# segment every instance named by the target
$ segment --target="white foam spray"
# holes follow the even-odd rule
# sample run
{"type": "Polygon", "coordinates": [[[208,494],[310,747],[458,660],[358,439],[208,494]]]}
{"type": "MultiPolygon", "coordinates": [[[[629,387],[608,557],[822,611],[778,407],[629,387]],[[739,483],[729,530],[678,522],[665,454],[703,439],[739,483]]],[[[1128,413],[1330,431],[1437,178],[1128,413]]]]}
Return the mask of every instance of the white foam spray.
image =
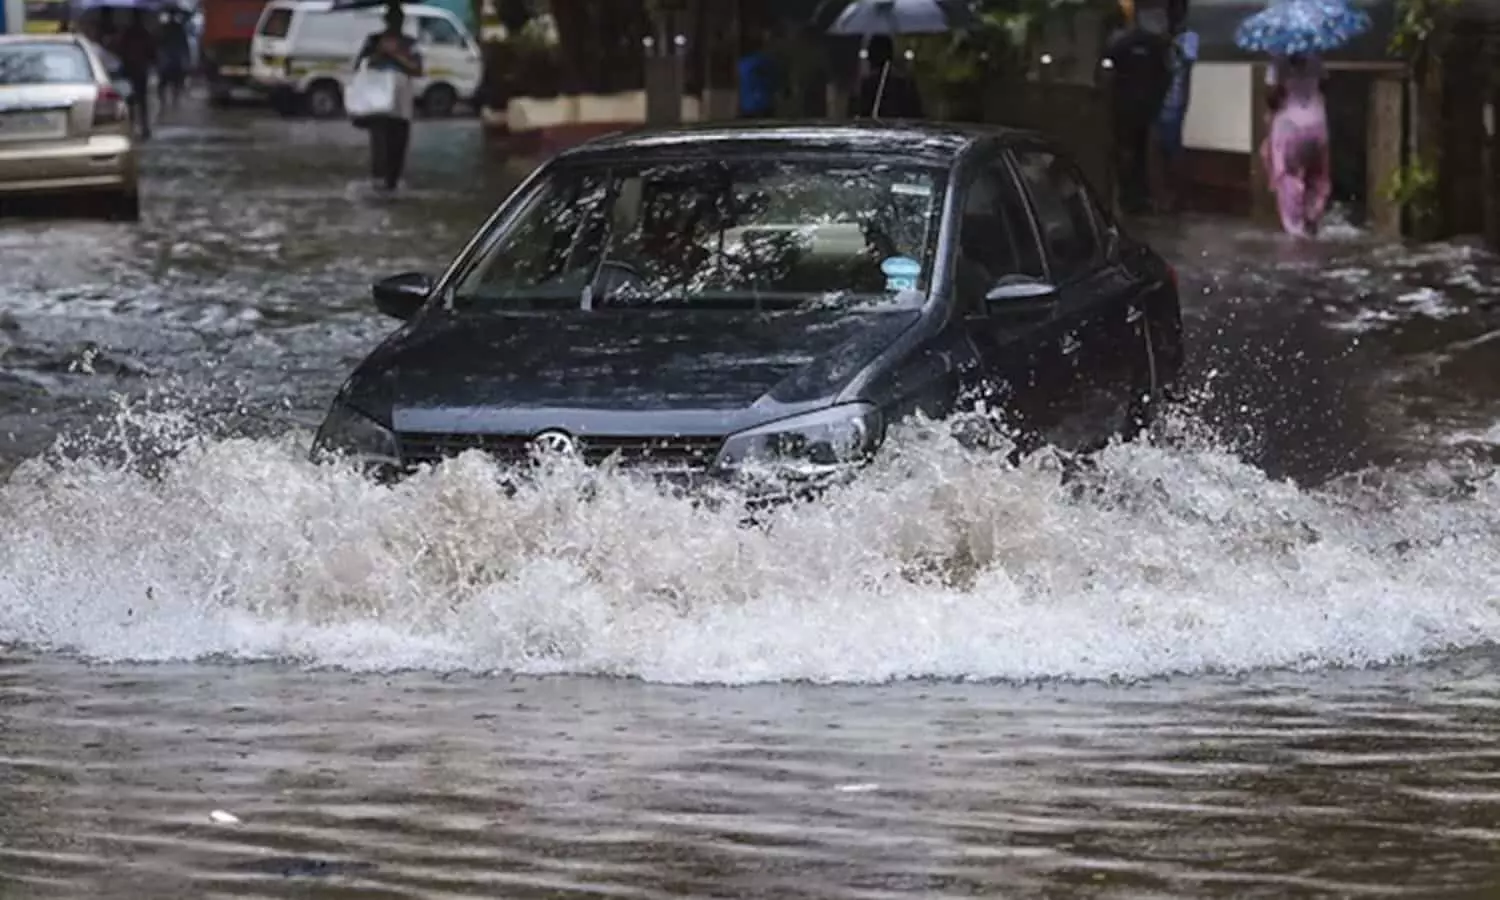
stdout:
{"type": "Polygon", "coordinates": [[[0,641],[72,652],[101,660],[282,659],[359,669],[425,668],[631,676],[666,682],[867,682],[898,678],[1139,678],[1179,672],[1380,663],[1495,642],[1500,628],[1500,480],[1396,477],[1314,492],[1277,482],[1200,440],[1111,448],[1083,483],[1066,483],[1046,455],[1013,469],[991,454],[962,447],[945,428],[905,428],[866,476],[820,503],[779,509],[760,527],[746,527],[738,510],[696,506],[628,476],[562,468],[507,496],[493,462],[471,453],[390,489],[304,460],[306,433],[265,440],[198,437],[187,419],[125,413],[134,434],[168,435],[175,454],[145,466],[137,453],[28,460],[0,490],[0,641]]]}

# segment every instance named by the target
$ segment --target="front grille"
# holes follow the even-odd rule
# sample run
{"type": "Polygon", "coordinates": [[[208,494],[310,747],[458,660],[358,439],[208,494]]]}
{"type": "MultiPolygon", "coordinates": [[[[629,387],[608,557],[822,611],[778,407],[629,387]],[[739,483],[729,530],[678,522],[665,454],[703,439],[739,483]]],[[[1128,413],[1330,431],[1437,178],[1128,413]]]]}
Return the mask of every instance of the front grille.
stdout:
{"type": "MultiPolygon", "coordinates": [[[[615,455],[622,465],[648,465],[682,469],[704,469],[714,461],[722,442],[720,437],[698,436],[643,437],[609,436],[579,436],[578,440],[584,461],[590,464],[598,464],[615,455]]],[[[398,436],[403,463],[409,466],[439,462],[469,450],[481,450],[504,464],[526,464],[536,459],[532,449],[532,436],[479,434],[402,432],[398,436]]]]}

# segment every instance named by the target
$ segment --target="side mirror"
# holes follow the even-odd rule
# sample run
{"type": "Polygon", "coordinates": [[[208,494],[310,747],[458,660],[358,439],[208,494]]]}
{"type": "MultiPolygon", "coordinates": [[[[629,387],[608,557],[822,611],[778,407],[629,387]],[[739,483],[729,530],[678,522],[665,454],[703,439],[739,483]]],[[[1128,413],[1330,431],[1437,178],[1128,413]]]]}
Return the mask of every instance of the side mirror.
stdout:
{"type": "Polygon", "coordinates": [[[1057,301],[1057,289],[1048,283],[1030,279],[1019,280],[1007,277],[989,290],[985,298],[986,312],[992,316],[1008,319],[1044,319],[1051,316],[1057,301]]]}
{"type": "Polygon", "coordinates": [[[408,272],[389,277],[378,282],[373,287],[373,295],[377,309],[388,316],[403,320],[411,319],[422,306],[431,293],[433,286],[432,277],[420,272],[408,272]]]}

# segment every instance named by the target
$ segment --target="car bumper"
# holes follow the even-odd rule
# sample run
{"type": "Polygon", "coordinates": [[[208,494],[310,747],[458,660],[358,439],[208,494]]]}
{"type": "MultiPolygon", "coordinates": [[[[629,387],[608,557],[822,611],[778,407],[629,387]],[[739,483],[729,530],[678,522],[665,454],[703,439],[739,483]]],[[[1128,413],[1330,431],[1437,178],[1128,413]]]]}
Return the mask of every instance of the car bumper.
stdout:
{"type": "Polygon", "coordinates": [[[137,179],[137,156],[133,140],[123,135],[96,135],[62,142],[10,146],[0,144],[0,194],[135,190],[137,179]]]}
{"type": "Polygon", "coordinates": [[[257,89],[266,92],[295,91],[297,84],[296,80],[280,69],[262,66],[255,66],[248,72],[247,81],[257,89]]]}

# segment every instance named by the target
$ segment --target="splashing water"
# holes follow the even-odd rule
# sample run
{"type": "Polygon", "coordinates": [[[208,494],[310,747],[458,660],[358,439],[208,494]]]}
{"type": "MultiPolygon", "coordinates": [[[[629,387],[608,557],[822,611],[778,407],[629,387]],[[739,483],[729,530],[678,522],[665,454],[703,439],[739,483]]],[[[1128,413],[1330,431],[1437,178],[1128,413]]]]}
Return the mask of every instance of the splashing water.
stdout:
{"type": "Polygon", "coordinates": [[[508,495],[493,462],[470,454],[387,489],[346,469],[305,462],[305,433],[263,439],[210,437],[183,414],[125,411],[116,420],[113,452],[80,451],[27,461],[0,491],[0,641],[64,650],[99,659],[277,658],[360,669],[416,668],[619,675],[671,682],[877,681],[895,678],[1140,678],[1170,673],[1286,666],[1363,665],[1426,655],[1500,640],[1500,481],[1490,474],[1436,489],[1404,476],[1309,492],[1275,481],[1185,432],[1161,443],[1111,447],[1081,481],[1068,481],[1045,453],[1011,469],[990,453],[963,447],[946,428],[903,428],[864,477],[815,504],[782,508],[752,528],[736,509],[692,504],[628,476],[559,467],[508,495]],[[141,454],[142,435],[171,446],[171,453],[141,454]]]}

